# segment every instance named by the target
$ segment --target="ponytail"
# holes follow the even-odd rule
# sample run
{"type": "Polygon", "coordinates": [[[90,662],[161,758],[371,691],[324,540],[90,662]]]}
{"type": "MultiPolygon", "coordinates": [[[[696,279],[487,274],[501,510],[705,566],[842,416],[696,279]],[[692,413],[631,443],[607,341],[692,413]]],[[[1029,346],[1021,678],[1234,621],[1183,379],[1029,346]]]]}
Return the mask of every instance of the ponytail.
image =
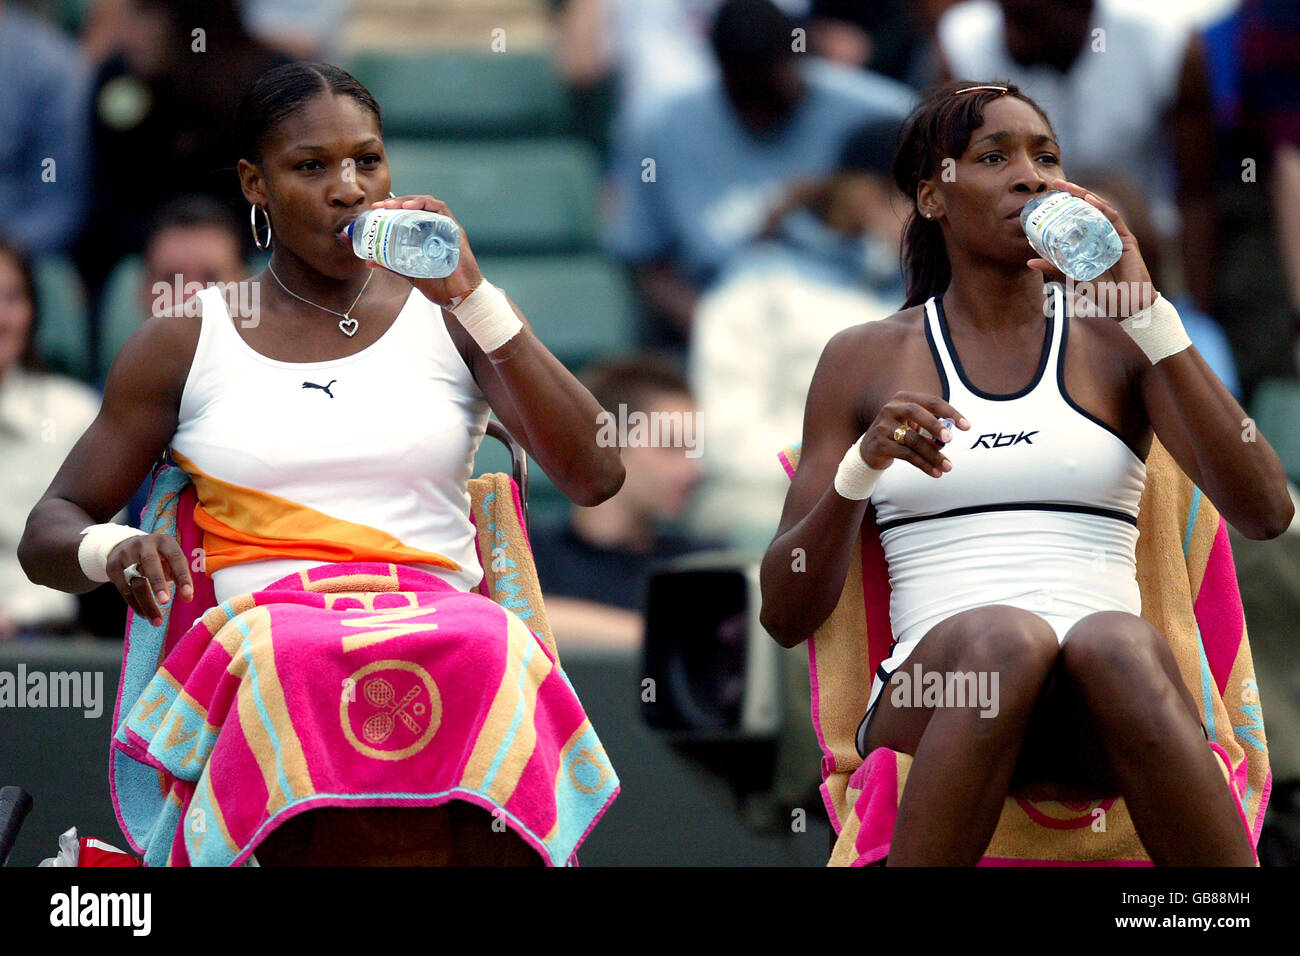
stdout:
{"type": "Polygon", "coordinates": [[[922,217],[914,209],[906,227],[901,250],[903,270],[906,283],[906,299],[903,309],[922,304],[931,297],[939,295],[946,289],[951,279],[951,268],[941,227],[938,223],[922,217]]]}

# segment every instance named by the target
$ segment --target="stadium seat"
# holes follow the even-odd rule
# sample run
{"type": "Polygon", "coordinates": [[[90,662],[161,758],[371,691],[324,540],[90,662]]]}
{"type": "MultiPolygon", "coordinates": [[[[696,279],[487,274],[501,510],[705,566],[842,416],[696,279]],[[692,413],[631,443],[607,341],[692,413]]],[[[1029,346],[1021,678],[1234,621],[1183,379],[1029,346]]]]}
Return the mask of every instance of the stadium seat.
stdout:
{"type": "Polygon", "coordinates": [[[1252,416],[1258,431],[1262,433],[1278,454],[1290,479],[1300,484],[1300,381],[1293,379],[1267,379],[1257,387],[1252,400],[1252,416]]]}
{"type": "Polygon", "coordinates": [[[488,142],[441,143],[428,140],[390,139],[386,144],[394,191],[398,194],[430,194],[446,202],[469,232],[476,254],[531,252],[551,253],[594,250],[596,246],[596,199],[599,189],[598,166],[590,147],[580,141],[531,139],[508,143],[488,142]]]}
{"type": "Polygon", "coordinates": [[[625,274],[619,266],[598,255],[513,257],[480,257],[479,263],[484,275],[505,291],[525,313],[539,338],[570,370],[577,371],[590,362],[632,350],[637,338],[634,299],[625,274]]]}
{"type": "Polygon", "coordinates": [[[385,134],[445,138],[510,137],[559,134],[569,130],[570,114],[566,92],[547,55],[540,53],[513,54],[447,51],[373,52],[356,55],[349,69],[373,94],[381,106],[385,134]]]}
{"type": "Polygon", "coordinates": [[[84,286],[74,266],[65,258],[58,256],[38,258],[33,265],[33,275],[40,317],[36,345],[37,355],[55,369],[88,382],[93,374],[90,327],[84,286]]]}

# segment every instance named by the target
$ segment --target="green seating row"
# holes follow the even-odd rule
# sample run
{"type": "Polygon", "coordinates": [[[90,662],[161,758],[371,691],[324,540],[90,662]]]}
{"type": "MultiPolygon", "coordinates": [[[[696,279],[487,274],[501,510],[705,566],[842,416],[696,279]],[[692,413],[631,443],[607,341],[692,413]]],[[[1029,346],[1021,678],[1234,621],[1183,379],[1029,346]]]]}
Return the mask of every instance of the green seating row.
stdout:
{"type": "Polygon", "coordinates": [[[596,249],[597,243],[596,221],[599,174],[597,159],[588,145],[576,140],[529,139],[510,142],[440,142],[432,140],[391,138],[385,141],[394,191],[399,195],[424,193],[445,201],[466,228],[476,253],[550,253],[596,249]]]}
{"type": "Polygon", "coordinates": [[[357,54],[343,64],[375,97],[381,108],[385,134],[424,136],[440,138],[508,138],[533,135],[558,135],[573,129],[568,95],[549,57],[542,53],[520,53],[481,51],[426,50],[409,52],[379,51],[357,54]]]}

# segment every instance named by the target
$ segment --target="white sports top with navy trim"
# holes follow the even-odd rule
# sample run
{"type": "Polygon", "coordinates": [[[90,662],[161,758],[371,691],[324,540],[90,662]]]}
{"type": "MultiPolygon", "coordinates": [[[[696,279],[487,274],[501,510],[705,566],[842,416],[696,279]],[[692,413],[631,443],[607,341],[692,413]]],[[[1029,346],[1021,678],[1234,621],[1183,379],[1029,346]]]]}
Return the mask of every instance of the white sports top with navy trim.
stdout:
{"type": "Polygon", "coordinates": [[[483,576],[475,546],[467,484],[489,414],[488,405],[451,338],[437,306],[413,289],[390,328],[375,342],[355,354],[334,361],[298,363],[273,360],[255,351],[236,330],[220,288],[201,291],[202,325],[196,350],[184,387],[170,452],[194,480],[200,501],[194,517],[204,531],[204,546],[217,600],[261,589],[283,576],[326,563],[348,560],[395,561],[436,573],[462,591],[476,587],[483,576]]]}
{"type": "Polygon", "coordinates": [[[875,675],[869,706],[874,704],[885,681],[933,626],[960,611],[1001,603],[1036,612],[1052,625],[1060,641],[1074,621],[1097,611],[1118,610],[1140,615],[1141,603],[1136,574],[1137,515],[1146,477],[1145,463],[1116,431],[1077,405],[1066,392],[1063,360],[1070,324],[1058,287],[1053,316],[1046,319],[1043,350],[1033,380],[1018,392],[998,395],[980,391],[967,378],[952,343],[940,298],[926,302],[926,335],[943,387],[943,397],[972,424],[970,430],[953,429],[953,440],[943,449],[953,468],[936,480],[907,462],[895,461],[881,476],[872,495],[891,584],[890,618],[895,644],[875,675]]]}

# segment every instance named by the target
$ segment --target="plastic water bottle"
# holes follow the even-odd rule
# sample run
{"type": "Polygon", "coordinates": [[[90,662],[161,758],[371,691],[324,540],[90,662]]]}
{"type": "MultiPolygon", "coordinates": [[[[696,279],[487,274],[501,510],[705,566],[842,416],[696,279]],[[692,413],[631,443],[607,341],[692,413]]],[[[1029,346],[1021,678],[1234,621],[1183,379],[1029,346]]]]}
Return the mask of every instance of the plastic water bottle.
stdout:
{"type": "Polygon", "coordinates": [[[359,258],[372,260],[393,271],[410,277],[429,278],[443,278],[454,272],[458,264],[461,232],[454,220],[440,214],[421,210],[379,209],[364,212],[346,228],[354,251],[359,258]]]}
{"type": "Polygon", "coordinates": [[[1077,281],[1091,281],[1113,266],[1122,255],[1122,242],[1116,231],[1104,214],[1085,200],[1063,191],[1054,191],[1030,199],[1021,210],[1020,222],[1033,249],[1067,276],[1077,281]]]}

